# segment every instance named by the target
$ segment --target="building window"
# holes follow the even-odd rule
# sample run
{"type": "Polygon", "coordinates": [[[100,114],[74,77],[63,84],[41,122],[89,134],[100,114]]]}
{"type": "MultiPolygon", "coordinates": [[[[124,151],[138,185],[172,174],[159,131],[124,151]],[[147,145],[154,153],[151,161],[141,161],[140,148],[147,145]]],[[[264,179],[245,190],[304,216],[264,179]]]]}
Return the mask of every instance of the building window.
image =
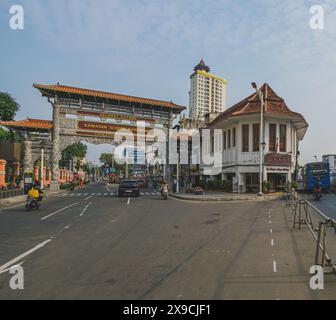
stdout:
{"type": "Polygon", "coordinates": [[[258,124],[253,124],[253,152],[258,152],[260,147],[260,125],[258,124]]]}
{"type": "Polygon", "coordinates": [[[232,129],[228,130],[228,148],[231,148],[231,130],[232,129]]]}
{"type": "Polygon", "coordinates": [[[227,146],[227,136],[226,131],[224,131],[223,140],[223,149],[226,150],[227,146]]]}
{"type": "Polygon", "coordinates": [[[280,125],[280,152],[286,152],[287,147],[286,143],[287,139],[287,126],[285,125],[280,125]]]}
{"type": "Polygon", "coordinates": [[[242,128],[242,152],[249,152],[249,125],[243,125],[242,128]]]}
{"type": "Polygon", "coordinates": [[[236,145],[236,128],[233,128],[233,133],[232,131],[233,139],[233,147],[237,146],[236,145]]]}
{"type": "Polygon", "coordinates": [[[270,124],[269,127],[269,151],[274,152],[276,151],[276,124],[270,124]]]}
{"type": "Polygon", "coordinates": [[[211,137],[210,149],[210,153],[214,153],[214,136],[211,137]]]}

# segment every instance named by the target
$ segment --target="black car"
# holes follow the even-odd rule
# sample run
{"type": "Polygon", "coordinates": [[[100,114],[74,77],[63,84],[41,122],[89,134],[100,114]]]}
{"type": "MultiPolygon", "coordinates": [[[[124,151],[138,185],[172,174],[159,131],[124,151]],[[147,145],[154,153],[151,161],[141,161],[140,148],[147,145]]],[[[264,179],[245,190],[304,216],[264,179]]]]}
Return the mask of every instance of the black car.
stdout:
{"type": "Polygon", "coordinates": [[[140,190],[139,186],[138,181],[134,180],[124,180],[119,184],[118,195],[119,197],[126,196],[132,196],[139,197],[140,195],[140,190]]]}

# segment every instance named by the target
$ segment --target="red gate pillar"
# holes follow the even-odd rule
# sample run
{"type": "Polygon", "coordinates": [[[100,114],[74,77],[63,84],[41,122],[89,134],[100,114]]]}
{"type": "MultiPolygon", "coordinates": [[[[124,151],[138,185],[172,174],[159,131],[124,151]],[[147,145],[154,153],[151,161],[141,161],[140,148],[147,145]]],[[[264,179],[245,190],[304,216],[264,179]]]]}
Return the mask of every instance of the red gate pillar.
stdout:
{"type": "Polygon", "coordinates": [[[49,166],[48,171],[48,185],[50,185],[51,181],[51,169],[49,166]]]}
{"type": "Polygon", "coordinates": [[[46,183],[46,167],[43,167],[43,184],[45,187],[46,183]]]}
{"type": "Polygon", "coordinates": [[[6,160],[2,160],[1,158],[0,163],[0,187],[2,186],[6,186],[5,178],[6,170],[6,162],[7,164],[6,160]]]}
{"type": "Polygon", "coordinates": [[[34,181],[38,181],[39,179],[39,166],[35,166],[34,169],[34,181]]]}
{"type": "MultiPolygon", "coordinates": [[[[20,162],[14,162],[13,165],[13,184],[16,184],[16,180],[17,178],[20,174],[20,162]]],[[[19,187],[18,185],[17,187],[19,187]]]]}

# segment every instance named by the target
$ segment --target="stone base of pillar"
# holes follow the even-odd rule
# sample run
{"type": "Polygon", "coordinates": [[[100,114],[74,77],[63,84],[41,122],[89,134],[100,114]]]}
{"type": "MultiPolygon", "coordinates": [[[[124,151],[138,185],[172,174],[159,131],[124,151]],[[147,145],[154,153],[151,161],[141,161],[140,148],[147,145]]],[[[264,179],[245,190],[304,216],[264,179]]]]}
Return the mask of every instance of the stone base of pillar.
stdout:
{"type": "Polygon", "coordinates": [[[55,192],[60,190],[60,186],[58,181],[51,181],[50,186],[50,190],[51,192],[55,192]]]}

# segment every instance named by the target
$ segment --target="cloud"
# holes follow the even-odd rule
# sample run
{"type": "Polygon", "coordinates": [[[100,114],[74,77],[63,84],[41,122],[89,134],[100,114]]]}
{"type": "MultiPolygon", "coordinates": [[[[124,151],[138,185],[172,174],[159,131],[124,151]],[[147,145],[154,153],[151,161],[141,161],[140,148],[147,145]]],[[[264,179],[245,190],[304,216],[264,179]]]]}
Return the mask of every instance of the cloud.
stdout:
{"type": "Polygon", "coordinates": [[[229,106],[250,93],[249,81],[268,82],[295,110],[303,113],[311,123],[304,146],[304,153],[307,160],[312,154],[336,152],[332,129],[332,116],[336,116],[332,106],[336,98],[334,87],[336,44],[336,2],[332,0],[319,1],[325,10],[325,29],[315,31],[309,28],[309,7],[317,3],[309,0],[266,0],[242,1],[158,0],[114,0],[110,1],[98,0],[23,0],[27,27],[31,34],[30,43],[45,49],[36,53],[37,61],[30,64],[38,63],[39,58],[52,52],[59,57],[59,61],[54,61],[49,67],[50,77],[61,74],[64,79],[75,79],[77,83],[114,85],[110,89],[126,87],[129,93],[168,99],[184,104],[188,104],[189,76],[193,67],[203,55],[214,72],[224,76],[229,82],[229,106]],[[321,126],[319,122],[323,123],[328,145],[321,145],[317,138],[321,126]]]}

